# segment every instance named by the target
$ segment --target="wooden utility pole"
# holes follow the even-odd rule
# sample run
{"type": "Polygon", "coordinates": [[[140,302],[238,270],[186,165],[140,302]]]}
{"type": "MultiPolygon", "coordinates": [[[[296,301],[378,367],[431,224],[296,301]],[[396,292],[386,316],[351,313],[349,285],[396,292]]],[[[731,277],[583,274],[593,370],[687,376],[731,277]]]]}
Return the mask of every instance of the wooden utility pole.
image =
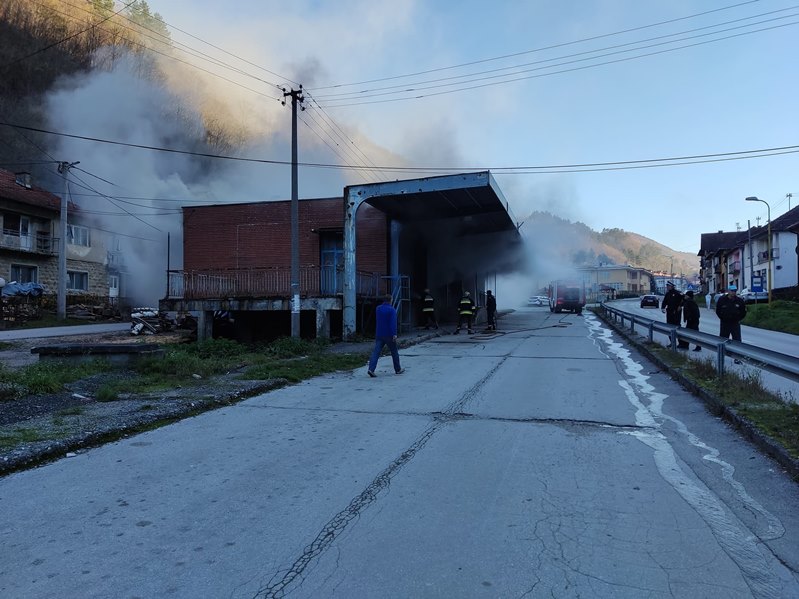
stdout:
{"type": "Polygon", "coordinates": [[[291,337],[296,338],[300,337],[300,303],[299,240],[298,193],[298,161],[297,138],[297,105],[300,104],[301,110],[305,110],[303,104],[304,98],[301,84],[298,90],[287,91],[284,87],[282,105],[286,104],[286,97],[291,96],[292,114],[292,167],[291,171],[292,185],[291,210],[291,337]]]}
{"type": "Polygon", "coordinates": [[[71,168],[80,162],[59,162],[58,171],[62,176],[63,180],[63,193],[60,202],[60,231],[58,265],[57,306],[57,320],[66,320],[67,267],[66,252],[67,223],[68,213],[67,209],[68,199],[68,173],[71,168]]]}

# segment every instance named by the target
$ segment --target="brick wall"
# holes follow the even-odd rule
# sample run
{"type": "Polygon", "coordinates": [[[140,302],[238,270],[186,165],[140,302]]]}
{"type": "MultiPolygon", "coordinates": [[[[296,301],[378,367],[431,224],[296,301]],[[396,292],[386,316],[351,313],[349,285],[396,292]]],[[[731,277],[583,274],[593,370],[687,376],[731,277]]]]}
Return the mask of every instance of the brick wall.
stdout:
{"type": "MultiPolygon", "coordinates": [[[[225,205],[183,208],[183,220],[184,270],[195,270],[282,267],[291,267],[291,201],[225,205]]],[[[312,230],[343,229],[344,210],[342,198],[314,200],[301,200],[298,205],[300,266],[318,266],[320,262],[320,237],[312,230]]],[[[387,227],[385,215],[367,204],[358,211],[357,248],[357,266],[360,271],[386,273],[387,257],[387,227]]]]}

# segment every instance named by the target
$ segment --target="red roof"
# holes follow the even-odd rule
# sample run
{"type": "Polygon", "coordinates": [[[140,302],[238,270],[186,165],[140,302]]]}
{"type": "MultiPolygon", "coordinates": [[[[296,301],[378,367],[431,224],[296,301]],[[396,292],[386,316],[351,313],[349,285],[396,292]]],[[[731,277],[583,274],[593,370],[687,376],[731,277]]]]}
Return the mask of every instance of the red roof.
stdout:
{"type": "Polygon", "coordinates": [[[60,211],[60,198],[49,192],[35,186],[29,189],[16,183],[16,176],[14,172],[0,169],[0,199],[12,200],[18,202],[29,205],[56,211],[60,211]]]}

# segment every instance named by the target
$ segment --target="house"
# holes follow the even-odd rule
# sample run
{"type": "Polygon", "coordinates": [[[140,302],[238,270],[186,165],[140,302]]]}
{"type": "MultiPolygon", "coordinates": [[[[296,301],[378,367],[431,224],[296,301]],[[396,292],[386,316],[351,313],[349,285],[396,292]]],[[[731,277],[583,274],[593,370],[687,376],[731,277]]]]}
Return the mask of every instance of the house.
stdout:
{"type": "Polygon", "coordinates": [[[608,297],[615,297],[627,295],[637,295],[649,293],[654,289],[654,283],[652,273],[646,269],[629,265],[602,264],[597,266],[583,267],[578,269],[582,274],[585,281],[586,287],[595,298],[602,299],[608,297]]]}
{"type": "MultiPolygon", "coordinates": [[[[495,274],[517,268],[522,240],[507,205],[490,173],[480,172],[346,187],[341,197],[298,200],[299,298],[300,330],[302,337],[350,337],[357,332],[370,333],[374,328],[373,313],[381,295],[392,292],[402,328],[408,330],[417,323],[418,300],[424,288],[432,290],[441,320],[456,319],[456,304],[466,289],[481,302],[487,284],[495,274]]],[[[183,270],[170,271],[168,295],[158,305],[165,311],[191,311],[199,314],[198,339],[214,335],[214,315],[233,320],[236,338],[247,340],[290,335],[291,314],[295,308],[291,277],[291,201],[183,207],[183,270]]]]}
{"type": "MultiPolygon", "coordinates": [[[[29,173],[14,173],[0,168],[0,219],[2,223],[2,235],[0,239],[0,274],[7,282],[36,283],[43,285],[46,294],[55,295],[58,288],[58,261],[60,234],[60,197],[32,184],[29,173]]],[[[76,205],[70,202],[68,208],[66,255],[68,295],[87,294],[104,298],[118,295],[123,271],[118,254],[115,260],[111,260],[109,250],[114,236],[92,228],[76,205]]]]}
{"type": "Polygon", "coordinates": [[[771,239],[771,260],[769,260],[769,225],[754,227],[745,231],[708,233],[702,234],[699,253],[701,263],[703,292],[716,293],[723,292],[732,283],[740,289],[756,287],[759,280],[763,290],[768,289],[770,281],[772,290],[786,290],[796,287],[799,282],[799,207],[795,207],[770,223],[771,239]]]}

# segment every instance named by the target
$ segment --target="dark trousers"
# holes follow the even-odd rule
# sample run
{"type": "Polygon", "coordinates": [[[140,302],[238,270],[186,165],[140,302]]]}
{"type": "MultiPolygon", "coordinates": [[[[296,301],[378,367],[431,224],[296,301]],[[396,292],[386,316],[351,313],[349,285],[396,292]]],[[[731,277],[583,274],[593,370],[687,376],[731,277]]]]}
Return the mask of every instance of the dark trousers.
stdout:
{"type": "MultiPolygon", "coordinates": [[[[677,326],[681,326],[681,310],[672,310],[667,308],[666,313],[666,322],[677,326]]],[[[689,347],[688,343],[682,340],[678,340],[678,347],[685,348],[689,347]]]]}
{"type": "Polygon", "coordinates": [[[472,331],[472,325],[473,315],[469,314],[459,314],[459,320],[458,325],[456,331],[459,331],[462,327],[465,322],[468,330],[472,331]]]}
{"type": "Polygon", "coordinates": [[[731,338],[736,341],[741,341],[741,326],[739,321],[720,320],[720,331],[719,336],[725,339],[731,338]]]}
{"type": "Polygon", "coordinates": [[[429,329],[432,326],[437,329],[438,327],[437,322],[435,318],[435,313],[432,311],[427,311],[423,313],[425,323],[425,327],[429,329]]]}
{"type": "MultiPolygon", "coordinates": [[[[686,323],[686,327],[685,328],[697,331],[699,330],[699,321],[693,322],[694,321],[690,321],[686,323]]],[[[697,345],[695,349],[701,349],[701,346],[697,345]]]]}
{"type": "Polygon", "coordinates": [[[496,315],[495,311],[491,310],[487,310],[487,323],[488,327],[494,330],[496,330],[496,315]]]}
{"type": "Polygon", "coordinates": [[[381,353],[384,346],[388,346],[392,357],[395,372],[399,372],[401,369],[397,345],[395,340],[391,337],[379,337],[375,339],[375,345],[372,354],[370,358],[368,367],[369,371],[374,372],[381,353]]]}

